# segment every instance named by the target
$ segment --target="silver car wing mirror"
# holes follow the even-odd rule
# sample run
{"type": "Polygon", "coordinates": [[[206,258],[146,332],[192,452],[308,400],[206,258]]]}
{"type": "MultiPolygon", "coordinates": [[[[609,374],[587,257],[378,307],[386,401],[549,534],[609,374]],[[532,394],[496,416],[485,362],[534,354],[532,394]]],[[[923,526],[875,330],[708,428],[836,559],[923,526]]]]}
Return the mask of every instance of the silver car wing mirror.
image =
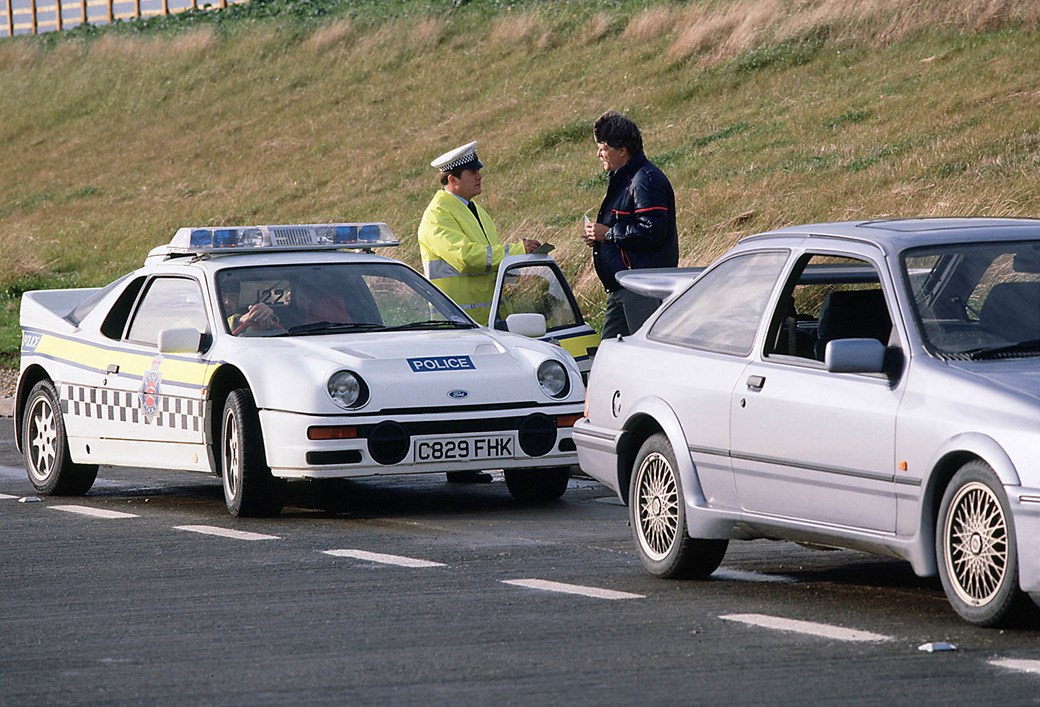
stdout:
{"type": "Polygon", "coordinates": [[[848,338],[829,341],[826,346],[825,353],[825,365],[828,372],[841,373],[881,373],[885,371],[885,360],[887,347],[875,338],[848,338]]]}

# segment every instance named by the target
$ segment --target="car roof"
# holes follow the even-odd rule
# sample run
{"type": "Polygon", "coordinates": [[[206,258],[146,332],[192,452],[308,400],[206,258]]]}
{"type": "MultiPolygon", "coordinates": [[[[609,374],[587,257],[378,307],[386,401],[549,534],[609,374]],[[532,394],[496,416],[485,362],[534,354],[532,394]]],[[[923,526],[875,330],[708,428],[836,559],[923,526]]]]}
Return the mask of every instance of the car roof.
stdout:
{"type": "Polygon", "coordinates": [[[747,237],[740,242],[747,243],[762,239],[801,237],[828,237],[853,240],[876,245],[889,254],[895,254],[908,248],[956,242],[977,242],[1040,238],[1040,219],[1026,218],[945,218],[909,218],[821,223],[786,227],[747,237]]]}

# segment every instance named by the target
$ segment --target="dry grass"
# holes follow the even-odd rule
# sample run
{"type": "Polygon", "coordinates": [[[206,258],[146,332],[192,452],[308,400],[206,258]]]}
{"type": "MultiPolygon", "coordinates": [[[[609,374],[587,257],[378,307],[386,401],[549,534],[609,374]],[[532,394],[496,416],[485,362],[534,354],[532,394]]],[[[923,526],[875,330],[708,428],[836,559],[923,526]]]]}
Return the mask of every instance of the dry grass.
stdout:
{"type": "MultiPolygon", "coordinates": [[[[676,189],[683,264],[705,264],[747,233],[794,223],[891,215],[1037,215],[1040,207],[1035,175],[1040,164],[1040,50],[1037,7],[1024,0],[799,0],[721,0],[652,6],[631,15],[598,9],[572,21],[547,3],[539,10],[502,13],[490,23],[449,16],[400,19],[361,33],[350,21],[339,20],[299,37],[267,24],[226,36],[203,30],[163,37],[114,37],[44,46],[24,40],[0,41],[0,284],[99,284],[139,264],[145,252],[184,225],[385,219],[403,241],[396,256],[418,265],[414,234],[423,209],[437,186],[429,161],[451,147],[477,138],[486,168],[484,200],[504,237],[551,241],[589,316],[597,322],[604,298],[579,235],[582,212],[599,205],[605,184],[594,156],[590,122],[608,107],[628,112],[642,125],[648,154],[664,168],[676,189]],[[805,37],[816,38],[810,53],[796,53],[805,37]]],[[[0,314],[0,353],[18,340],[14,317],[0,314]]]]}
{"type": "Polygon", "coordinates": [[[353,40],[355,36],[353,23],[349,19],[337,21],[324,26],[311,33],[301,45],[306,49],[316,53],[325,52],[341,47],[353,40]]]}
{"type": "Polygon", "coordinates": [[[804,0],[798,3],[787,3],[776,0],[743,0],[739,2],[712,2],[693,5],[680,14],[675,8],[651,8],[636,16],[626,30],[626,35],[636,40],[671,34],[675,38],[668,50],[668,58],[675,62],[697,57],[702,64],[711,65],[730,60],[751,49],[772,42],[781,42],[820,33],[829,35],[834,43],[861,43],[868,41],[875,46],[882,46],[938,27],[965,32],[991,30],[1014,26],[1030,31],[1040,27],[1040,5],[1032,0],[971,0],[967,2],[949,2],[945,0],[804,0]]]}
{"type": "Polygon", "coordinates": [[[677,8],[666,6],[650,7],[641,12],[631,19],[625,28],[621,38],[624,42],[641,42],[656,39],[673,31],[680,12],[677,8]]]}
{"type": "Polygon", "coordinates": [[[493,22],[488,40],[491,45],[504,49],[522,47],[527,47],[544,50],[552,46],[553,39],[551,31],[544,24],[539,15],[533,12],[526,12],[515,14],[507,14],[498,18],[493,22]]]}

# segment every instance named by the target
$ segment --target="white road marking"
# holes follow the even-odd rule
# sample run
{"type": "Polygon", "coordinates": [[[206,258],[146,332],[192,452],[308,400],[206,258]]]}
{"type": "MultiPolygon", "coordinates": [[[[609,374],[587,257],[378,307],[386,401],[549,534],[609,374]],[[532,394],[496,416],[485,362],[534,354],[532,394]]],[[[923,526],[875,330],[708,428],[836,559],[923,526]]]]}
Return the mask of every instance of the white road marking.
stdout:
{"type": "Polygon", "coordinates": [[[723,567],[713,572],[710,578],[715,580],[753,582],[772,583],[797,583],[796,579],[788,576],[780,575],[771,575],[747,571],[738,570],[723,567]]]}
{"type": "Polygon", "coordinates": [[[518,586],[546,591],[556,592],[610,600],[645,598],[644,595],[592,587],[535,579],[520,579],[518,580],[503,580],[503,583],[518,586]]]}
{"type": "Polygon", "coordinates": [[[0,500],[9,500],[18,498],[18,496],[0,493],[0,500]]]}
{"type": "Polygon", "coordinates": [[[109,519],[133,518],[140,517],[135,514],[76,505],[52,505],[47,508],[93,517],[109,519]]]}
{"type": "Polygon", "coordinates": [[[282,539],[278,536],[235,530],[215,526],[197,525],[186,525],[184,526],[175,526],[174,529],[240,540],[252,541],[263,540],[271,540],[282,539]]]}
{"type": "Polygon", "coordinates": [[[1003,658],[989,661],[989,664],[996,667],[1022,672],[1040,675],[1040,660],[1031,660],[1019,659],[1003,658]]]}
{"type": "Polygon", "coordinates": [[[870,642],[891,641],[893,637],[860,630],[849,629],[831,625],[783,618],[759,614],[732,614],[719,616],[723,619],[786,632],[792,632],[845,641],[870,642]]]}
{"type": "Polygon", "coordinates": [[[370,552],[352,549],[323,550],[323,554],[338,557],[348,557],[376,563],[405,567],[416,568],[443,567],[447,565],[431,561],[401,556],[370,552]]]}

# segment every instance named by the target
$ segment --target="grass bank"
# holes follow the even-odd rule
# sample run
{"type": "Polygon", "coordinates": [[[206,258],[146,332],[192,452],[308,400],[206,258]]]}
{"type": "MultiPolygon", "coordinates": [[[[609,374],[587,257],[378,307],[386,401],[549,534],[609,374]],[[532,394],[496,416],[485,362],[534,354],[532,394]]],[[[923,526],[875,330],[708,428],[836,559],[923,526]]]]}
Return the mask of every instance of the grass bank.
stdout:
{"type": "Polygon", "coordinates": [[[649,156],[668,172],[677,194],[683,263],[704,264],[745,234],[789,223],[902,215],[1040,215],[1040,10],[1032,0],[731,0],[675,2],[580,0],[536,1],[257,0],[222,11],[0,42],[0,361],[17,359],[19,294],[31,288],[99,285],[140,264],[146,252],[182,226],[385,219],[404,242],[396,256],[418,267],[415,232],[423,209],[437,185],[428,161],[446,149],[476,138],[486,167],[484,201],[505,237],[551,240],[593,323],[601,319],[603,296],[578,237],[582,213],[598,205],[606,182],[594,157],[590,122],[607,107],[629,113],[642,127],[649,156]]]}

